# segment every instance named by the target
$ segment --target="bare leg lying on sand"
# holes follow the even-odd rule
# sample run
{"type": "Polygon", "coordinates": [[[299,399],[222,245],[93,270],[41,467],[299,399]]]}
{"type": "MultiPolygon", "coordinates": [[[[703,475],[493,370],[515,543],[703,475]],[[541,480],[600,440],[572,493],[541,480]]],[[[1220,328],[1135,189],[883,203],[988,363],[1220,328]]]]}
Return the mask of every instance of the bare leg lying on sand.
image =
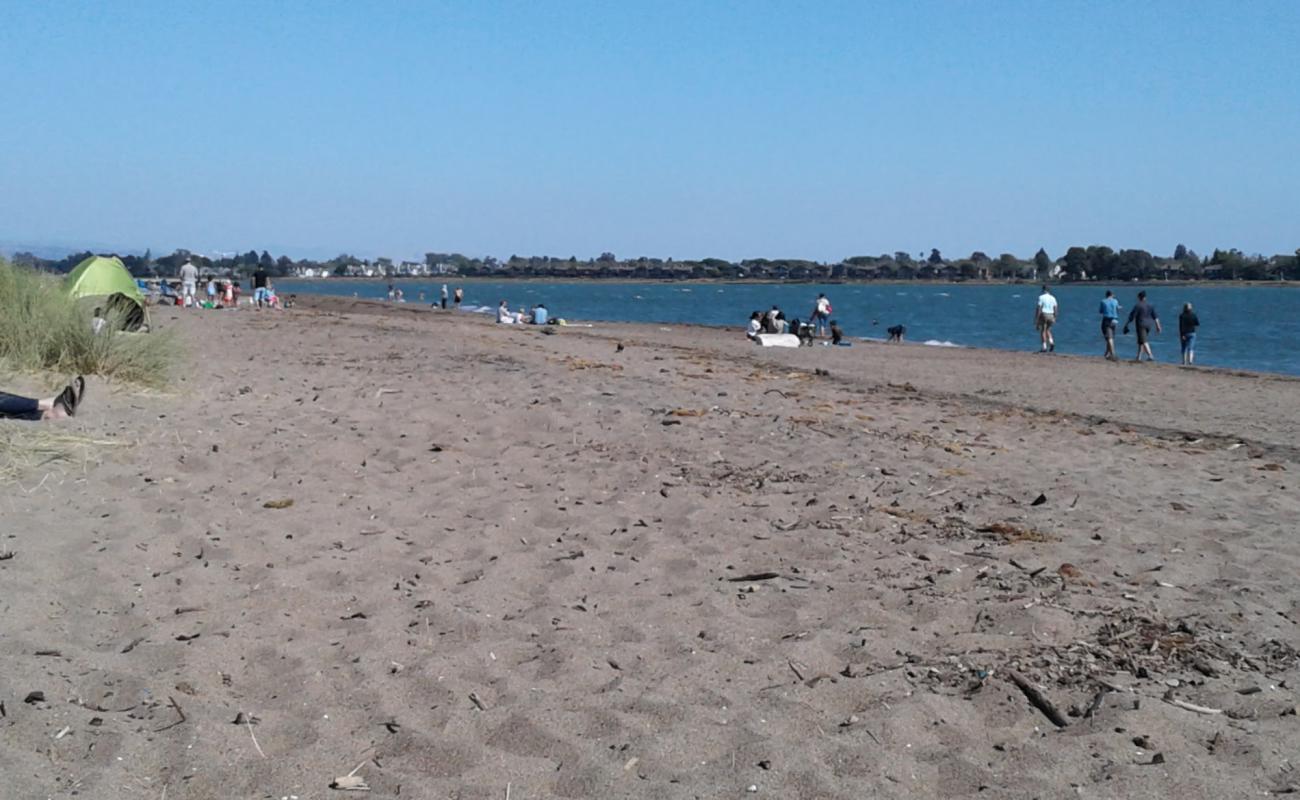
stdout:
{"type": "Polygon", "coordinates": [[[75,416],[77,408],[84,397],[85,383],[83,378],[79,376],[57,396],[44,399],[31,398],[0,392],[0,419],[17,419],[35,421],[75,416]]]}

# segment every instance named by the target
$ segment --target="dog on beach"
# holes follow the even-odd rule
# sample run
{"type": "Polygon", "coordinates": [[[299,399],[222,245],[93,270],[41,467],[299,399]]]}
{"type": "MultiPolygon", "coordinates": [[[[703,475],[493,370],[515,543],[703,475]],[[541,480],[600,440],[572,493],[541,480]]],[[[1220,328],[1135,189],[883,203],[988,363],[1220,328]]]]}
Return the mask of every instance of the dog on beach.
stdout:
{"type": "Polygon", "coordinates": [[[901,325],[890,326],[887,330],[889,342],[895,342],[899,343],[903,342],[906,331],[905,326],[901,325]]]}

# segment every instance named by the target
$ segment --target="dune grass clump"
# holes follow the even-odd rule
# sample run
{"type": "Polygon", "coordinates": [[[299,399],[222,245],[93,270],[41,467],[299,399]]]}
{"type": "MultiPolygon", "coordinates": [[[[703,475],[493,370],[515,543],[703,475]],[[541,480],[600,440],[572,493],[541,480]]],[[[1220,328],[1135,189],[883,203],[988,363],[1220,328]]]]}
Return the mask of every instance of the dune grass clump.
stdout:
{"type": "Polygon", "coordinates": [[[0,424],[0,484],[12,482],[49,465],[58,465],[63,468],[87,467],[96,457],[96,453],[104,448],[125,446],[124,442],[101,440],[61,430],[54,426],[17,423],[0,424]]]}
{"type": "Polygon", "coordinates": [[[91,309],[66,294],[58,277],[0,260],[0,368],[11,372],[98,375],[114,380],[151,388],[163,388],[169,381],[180,357],[176,339],[165,333],[122,333],[110,315],[108,332],[95,336],[90,324],[91,309]]]}

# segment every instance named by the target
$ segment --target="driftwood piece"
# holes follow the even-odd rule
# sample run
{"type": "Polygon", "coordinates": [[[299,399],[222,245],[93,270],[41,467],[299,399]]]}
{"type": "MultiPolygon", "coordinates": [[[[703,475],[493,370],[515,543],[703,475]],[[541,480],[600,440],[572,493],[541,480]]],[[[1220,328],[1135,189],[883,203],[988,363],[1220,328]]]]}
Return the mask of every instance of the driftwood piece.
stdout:
{"type": "Polygon", "coordinates": [[[1068,727],[1068,721],[1060,711],[1040,690],[1024,677],[1013,670],[1006,670],[1007,678],[1017,686],[1031,703],[1035,707],[1055,725],[1060,728],[1068,727]]]}

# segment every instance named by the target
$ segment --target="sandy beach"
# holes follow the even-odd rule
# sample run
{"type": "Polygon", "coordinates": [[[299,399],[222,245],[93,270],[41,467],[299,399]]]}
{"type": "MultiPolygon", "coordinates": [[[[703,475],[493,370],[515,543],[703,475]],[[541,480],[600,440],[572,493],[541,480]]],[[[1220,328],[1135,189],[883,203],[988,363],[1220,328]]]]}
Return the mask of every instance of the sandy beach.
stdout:
{"type": "Polygon", "coordinates": [[[190,361],[172,393],[140,394],[93,381],[84,411],[64,428],[124,445],[97,450],[94,464],[38,468],[5,489],[0,547],[0,796],[16,798],[863,798],[1248,798],[1297,789],[1300,519],[1300,380],[1276,376],[913,345],[763,351],[735,332],[676,326],[516,327],[423,307],[310,297],[291,312],[153,310],[157,322],[185,339],[190,361]],[[346,775],[370,788],[367,796],[329,788],[346,775]]]}

